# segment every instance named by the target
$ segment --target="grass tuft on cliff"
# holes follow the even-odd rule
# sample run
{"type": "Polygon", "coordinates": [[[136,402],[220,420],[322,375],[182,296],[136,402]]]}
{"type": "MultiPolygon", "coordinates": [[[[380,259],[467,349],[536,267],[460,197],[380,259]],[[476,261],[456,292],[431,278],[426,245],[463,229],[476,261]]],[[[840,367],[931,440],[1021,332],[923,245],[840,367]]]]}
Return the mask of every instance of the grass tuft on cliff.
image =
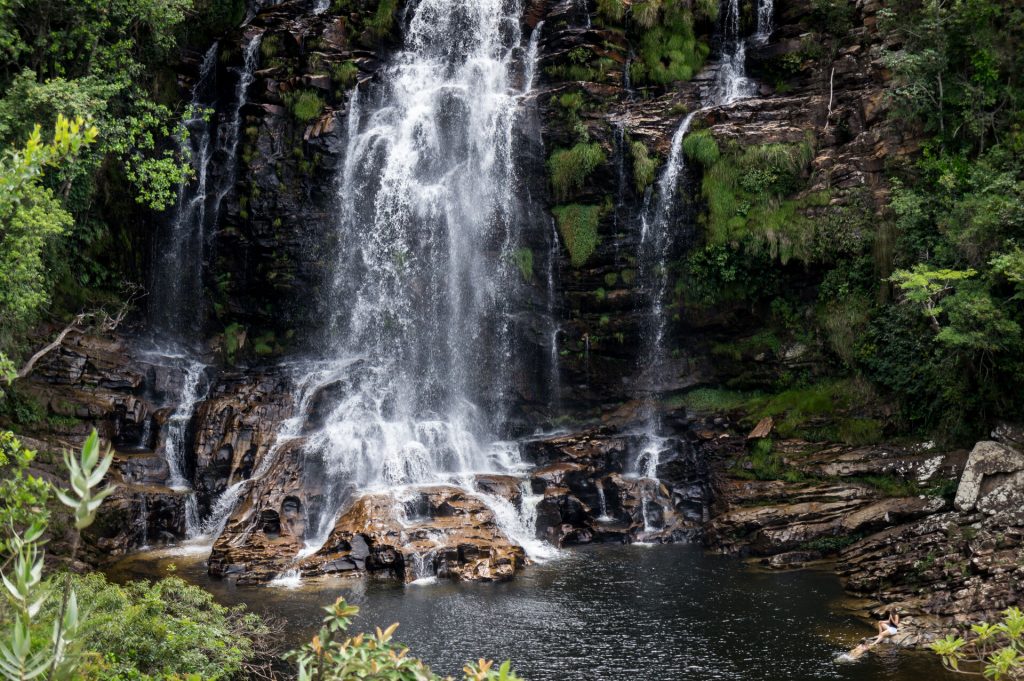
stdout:
{"type": "Polygon", "coordinates": [[[589,205],[570,204],[553,208],[552,211],[557,220],[559,231],[570,254],[572,266],[576,268],[582,267],[589,259],[596,249],[599,242],[598,228],[601,212],[601,206],[589,205]]]}
{"type": "Polygon", "coordinates": [[[637,192],[642,194],[655,180],[658,162],[657,158],[651,157],[650,153],[646,145],[639,141],[634,141],[630,146],[633,163],[633,168],[634,182],[637,192]]]}
{"type": "Polygon", "coordinates": [[[565,200],[582,190],[587,179],[597,168],[606,161],[606,156],[599,143],[580,143],[569,149],[558,149],[554,151],[548,161],[552,185],[556,200],[565,200]]]}
{"type": "Polygon", "coordinates": [[[301,90],[301,91],[285,94],[284,99],[286,104],[297,120],[307,123],[319,117],[323,111],[324,105],[324,100],[315,92],[311,90],[301,90]]]}

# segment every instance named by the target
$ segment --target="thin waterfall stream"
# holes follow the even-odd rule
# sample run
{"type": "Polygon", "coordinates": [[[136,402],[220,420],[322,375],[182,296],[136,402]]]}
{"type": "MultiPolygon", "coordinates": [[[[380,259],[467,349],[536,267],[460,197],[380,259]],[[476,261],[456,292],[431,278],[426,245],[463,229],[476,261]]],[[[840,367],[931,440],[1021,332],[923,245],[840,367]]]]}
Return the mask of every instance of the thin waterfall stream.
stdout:
{"type": "MultiPolygon", "coordinates": [[[[669,316],[666,309],[669,287],[668,264],[684,230],[678,222],[686,217],[680,206],[679,193],[689,179],[683,143],[696,118],[711,108],[731,105],[755,94],[757,86],[746,74],[746,37],[742,36],[739,0],[724,0],[720,22],[720,38],[721,48],[715,81],[706,105],[689,113],[682,119],[673,136],[667,161],[657,182],[657,197],[652,205],[648,196],[641,214],[640,252],[641,274],[651,288],[649,296],[649,323],[644,334],[645,351],[641,356],[641,379],[645,402],[645,424],[644,443],[634,465],[634,473],[645,481],[641,508],[646,533],[657,529],[650,520],[649,507],[659,491],[658,469],[661,454],[666,448],[657,400],[670,367],[665,341],[669,316]]],[[[757,33],[750,39],[761,42],[766,41],[772,30],[774,0],[759,0],[757,7],[757,33]]]]}

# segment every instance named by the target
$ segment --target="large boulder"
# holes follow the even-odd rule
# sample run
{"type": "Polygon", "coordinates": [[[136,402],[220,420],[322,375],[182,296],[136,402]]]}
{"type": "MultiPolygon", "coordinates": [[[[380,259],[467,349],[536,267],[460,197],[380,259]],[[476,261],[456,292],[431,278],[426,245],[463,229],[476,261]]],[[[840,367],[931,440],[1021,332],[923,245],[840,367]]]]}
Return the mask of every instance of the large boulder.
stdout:
{"type": "Polygon", "coordinates": [[[975,446],[970,455],[958,487],[954,503],[958,510],[968,512],[976,509],[990,515],[999,514],[1011,514],[1020,522],[1024,521],[1024,453],[1007,445],[992,441],[981,441],[975,446]]]}

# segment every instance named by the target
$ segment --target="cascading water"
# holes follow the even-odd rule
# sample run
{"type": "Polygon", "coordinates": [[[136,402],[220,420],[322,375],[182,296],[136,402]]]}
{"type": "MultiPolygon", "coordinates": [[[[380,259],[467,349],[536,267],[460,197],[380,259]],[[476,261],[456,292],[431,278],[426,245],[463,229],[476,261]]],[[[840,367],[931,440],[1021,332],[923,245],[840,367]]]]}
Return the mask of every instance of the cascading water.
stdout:
{"type": "MultiPolygon", "coordinates": [[[[675,223],[679,220],[679,190],[687,171],[683,149],[684,139],[700,109],[689,114],[682,120],[672,139],[669,157],[657,183],[657,198],[652,207],[646,201],[641,219],[641,274],[650,286],[650,322],[645,334],[646,345],[641,379],[646,396],[646,432],[641,436],[642,445],[632,473],[645,482],[641,500],[645,534],[656,530],[649,510],[660,488],[657,472],[665,442],[659,435],[661,426],[655,400],[659,390],[659,382],[666,374],[666,351],[664,347],[667,316],[665,309],[669,280],[667,269],[680,229],[675,223]]],[[[746,76],[746,39],[741,33],[740,0],[725,0],[721,23],[721,54],[715,82],[705,108],[728,105],[755,94],[757,85],[746,76]]],[[[772,30],[773,0],[759,0],[756,40],[767,40],[772,30]]]]}
{"type": "Polygon", "coordinates": [[[262,40],[262,33],[255,33],[248,40],[243,52],[243,63],[238,75],[232,114],[226,123],[218,132],[217,152],[222,159],[222,167],[226,169],[225,175],[221,180],[214,203],[211,207],[211,224],[216,225],[218,220],[223,200],[234,189],[237,177],[237,154],[243,118],[243,111],[248,101],[248,93],[254,79],[259,57],[259,50],[262,40]]]}
{"type": "Polygon", "coordinates": [[[205,379],[205,365],[197,361],[190,361],[187,367],[183,386],[177,406],[168,420],[164,445],[165,458],[169,468],[168,486],[173,489],[187,492],[185,513],[186,533],[189,538],[197,536],[201,531],[197,501],[186,473],[186,459],[188,447],[188,429],[197,406],[206,396],[208,389],[205,379]]]}
{"type": "MultiPolygon", "coordinates": [[[[523,55],[519,4],[513,0],[423,0],[409,8],[404,45],[381,74],[380,84],[353,95],[350,103],[348,144],[339,182],[338,254],[325,351],[331,371],[308,381],[310,394],[331,392],[329,407],[318,415],[316,426],[304,426],[304,476],[319,491],[306,506],[306,555],[322,545],[347,502],[358,492],[447,482],[473,490],[475,472],[515,473],[522,468],[517,447],[500,441],[516,358],[513,353],[513,301],[520,299],[524,282],[513,255],[523,244],[517,199],[518,180],[512,145],[519,104],[533,82],[527,63],[524,92],[512,90],[516,55],[523,55]]],[[[500,501],[482,496],[511,536],[523,515],[515,508],[510,515],[500,501]]],[[[232,503],[228,489],[218,507],[232,503]]]]}
{"type": "Polygon", "coordinates": [[[523,92],[524,96],[532,91],[535,82],[540,43],[543,32],[545,21],[540,21],[536,25],[531,34],[525,57],[525,70],[523,92]]]}
{"type": "Polygon", "coordinates": [[[201,297],[209,178],[213,149],[209,110],[216,98],[216,69],[219,46],[215,42],[204,56],[198,78],[192,90],[189,118],[181,123],[188,132],[187,149],[195,182],[183,184],[179,190],[177,206],[166,237],[160,240],[159,250],[154,259],[153,277],[150,283],[148,307],[151,328],[155,333],[175,337],[199,327],[202,306],[197,304],[201,297]]]}
{"type": "Polygon", "coordinates": [[[646,211],[641,218],[640,264],[642,277],[650,285],[649,304],[649,324],[644,334],[645,350],[642,359],[641,380],[648,394],[647,415],[647,430],[652,435],[659,430],[658,415],[652,401],[658,389],[658,382],[665,372],[665,360],[664,339],[666,331],[665,299],[668,293],[669,278],[665,270],[679,231],[672,223],[678,213],[676,209],[679,186],[686,170],[683,148],[683,140],[698,112],[692,112],[685,117],[673,136],[668,161],[657,184],[658,194],[652,210],[646,211]]]}
{"type": "Polygon", "coordinates": [[[774,29],[774,0],[759,0],[757,10],[757,24],[756,33],[753,39],[758,43],[762,44],[768,41],[774,29]]]}
{"type": "Polygon", "coordinates": [[[191,117],[183,123],[189,132],[188,143],[195,181],[179,189],[179,200],[167,239],[161,240],[152,283],[149,305],[151,330],[158,336],[173,339],[174,349],[149,349],[146,353],[154,362],[183,373],[182,388],[175,400],[175,408],[167,424],[164,436],[164,455],[169,467],[169,487],[186,493],[185,515],[187,535],[192,539],[202,532],[197,501],[187,476],[188,429],[197,406],[206,396],[205,365],[197,359],[191,346],[203,323],[203,265],[208,234],[216,227],[222,202],[235,183],[238,139],[248,91],[254,77],[260,34],[255,34],[247,43],[242,67],[239,71],[233,110],[229,120],[217,128],[215,143],[210,113],[216,99],[216,68],[219,49],[216,43],[206,53],[192,94],[191,117]],[[227,170],[215,189],[211,171],[216,164],[227,170]]]}
{"type": "MultiPolygon", "coordinates": [[[[751,96],[756,92],[756,84],[746,76],[746,39],[742,34],[740,7],[740,0],[725,0],[721,21],[721,55],[712,99],[714,105],[726,105],[751,96]]],[[[771,21],[770,16],[766,21],[769,26],[771,21]]],[[[761,0],[762,4],[771,0],[761,0]]],[[[759,27],[761,23],[759,15],[759,27]]]]}

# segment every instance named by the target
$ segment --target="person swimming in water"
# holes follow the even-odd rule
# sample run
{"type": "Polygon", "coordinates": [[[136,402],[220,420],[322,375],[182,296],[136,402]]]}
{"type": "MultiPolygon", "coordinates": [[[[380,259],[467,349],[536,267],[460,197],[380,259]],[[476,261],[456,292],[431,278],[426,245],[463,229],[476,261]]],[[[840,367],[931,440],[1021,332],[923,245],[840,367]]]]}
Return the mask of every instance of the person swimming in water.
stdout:
{"type": "Polygon", "coordinates": [[[898,627],[900,619],[898,613],[894,610],[889,611],[887,619],[881,620],[877,623],[879,633],[873,644],[874,646],[886,639],[895,636],[898,632],[898,627]]]}

